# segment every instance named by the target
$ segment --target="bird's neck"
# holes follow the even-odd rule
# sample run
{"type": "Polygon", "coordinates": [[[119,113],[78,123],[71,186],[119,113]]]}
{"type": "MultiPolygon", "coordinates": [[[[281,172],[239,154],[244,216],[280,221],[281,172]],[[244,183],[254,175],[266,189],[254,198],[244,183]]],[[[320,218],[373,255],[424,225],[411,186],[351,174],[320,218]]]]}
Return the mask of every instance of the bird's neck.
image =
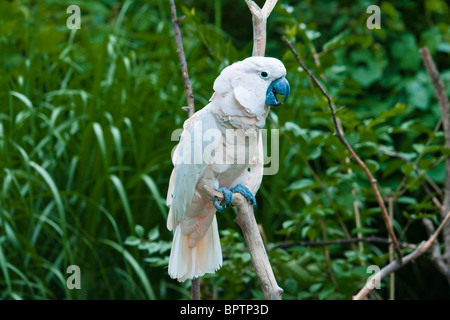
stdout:
{"type": "Polygon", "coordinates": [[[245,130],[252,129],[260,129],[264,127],[267,116],[271,108],[267,105],[265,105],[260,114],[256,114],[250,113],[244,108],[238,104],[234,97],[219,95],[215,93],[211,99],[211,103],[209,105],[211,111],[219,125],[227,129],[241,129],[245,130]]]}

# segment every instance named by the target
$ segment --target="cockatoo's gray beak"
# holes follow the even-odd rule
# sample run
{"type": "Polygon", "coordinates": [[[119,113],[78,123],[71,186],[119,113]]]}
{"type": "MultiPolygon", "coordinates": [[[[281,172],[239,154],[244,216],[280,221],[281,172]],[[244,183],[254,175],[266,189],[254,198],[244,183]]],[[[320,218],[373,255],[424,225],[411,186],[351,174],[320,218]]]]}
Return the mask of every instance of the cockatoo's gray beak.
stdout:
{"type": "Polygon", "coordinates": [[[289,83],[285,77],[282,77],[272,82],[268,88],[266,94],[266,101],[265,99],[266,104],[270,105],[271,106],[278,106],[285,102],[288,97],[290,92],[290,88],[289,83]],[[284,95],[284,99],[283,102],[279,102],[277,98],[276,94],[284,95]]]}

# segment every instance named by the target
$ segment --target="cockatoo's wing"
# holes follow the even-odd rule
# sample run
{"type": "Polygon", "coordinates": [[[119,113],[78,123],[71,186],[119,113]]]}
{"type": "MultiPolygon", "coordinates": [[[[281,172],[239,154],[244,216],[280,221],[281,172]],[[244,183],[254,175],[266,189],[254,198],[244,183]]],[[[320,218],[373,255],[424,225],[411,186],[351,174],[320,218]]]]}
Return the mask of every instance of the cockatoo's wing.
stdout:
{"type": "Polygon", "coordinates": [[[199,180],[212,160],[220,140],[220,134],[212,135],[207,133],[212,131],[220,133],[213,115],[212,115],[207,107],[196,113],[184,123],[184,129],[173,157],[174,168],[170,179],[167,199],[167,203],[170,207],[169,216],[167,222],[168,229],[171,230],[182,220],[187,209],[193,198],[195,188],[199,180]]]}
{"type": "Polygon", "coordinates": [[[181,281],[201,276],[207,273],[215,272],[222,264],[222,257],[219,234],[213,203],[208,205],[201,192],[204,183],[218,184],[217,179],[205,179],[205,175],[209,176],[206,171],[213,161],[218,146],[222,141],[222,135],[212,114],[207,105],[185,122],[182,135],[173,157],[174,167],[169,184],[167,203],[170,207],[167,225],[168,229],[174,231],[174,235],[168,269],[170,276],[181,281]]]}

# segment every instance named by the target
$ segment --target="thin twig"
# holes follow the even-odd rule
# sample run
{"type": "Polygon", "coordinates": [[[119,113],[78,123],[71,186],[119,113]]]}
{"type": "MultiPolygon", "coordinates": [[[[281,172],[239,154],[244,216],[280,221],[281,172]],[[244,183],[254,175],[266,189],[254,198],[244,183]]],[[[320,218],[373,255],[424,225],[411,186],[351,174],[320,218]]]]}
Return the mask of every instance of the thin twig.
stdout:
{"type": "Polygon", "coordinates": [[[176,42],[177,47],[177,51],[180,63],[185,89],[187,102],[188,106],[182,108],[188,112],[188,117],[191,117],[195,112],[193,91],[192,86],[190,82],[187,68],[187,64],[183,47],[179,25],[179,21],[182,19],[177,18],[176,9],[175,5],[174,0],[169,0],[170,2],[172,17],[172,22],[174,30],[174,34],[176,42]]]}
{"type": "Polygon", "coordinates": [[[326,98],[330,109],[335,129],[335,135],[348,150],[353,158],[362,169],[366,175],[372,188],[374,194],[382,213],[383,218],[389,235],[393,242],[394,248],[396,252],[398,261],[401,265],[402,256],[399,244],[392,227],[384,201],[380,193],[375,179],[366,165],[359,157],[348,142],[343,135],[338,122],[334,105],[332,100],[322,85],[301,60],[296,50],[287,38],[283,36],[283,39],[286,43],[294,55],[296,59],[308,75],[326,98]]]}
{"type": "MultiPolygon", "coordinates": [[[[353,209],[355,216],[355,224],[357,229],[361,229],[362,227],[359,209],[358,205],[358,201],[355,199],[353,202],[353,209]]],[[[363,254],[364,249],[363,242],[359,242],[359,252],[363,254]]],[[[351,175],[353,174],[353,171],[350,166],[349,166],[347,170],[348,174],[351,175]]],[[[351,192],[353,196],[356,196],[356,192],[355,188],[352,188],[351,192]]],[[[350,163],[350,159],[347,155],[344,162],[349,163],[350,163]]],[[[358,238],[362,238],[362,234],[361,232],[357,232],[357,236],[358,238]]],[[[341,108],[340,108],[335,112],[337,113],[341,108]]]]}
{"type": "MultiPolygon", "coordinates": [[[[171,9],[172,18],[172,22],[174,30],[174,35],[177,47],[177,51],[179,59],[185,88],[185,92],[188,106],[186,107],[182,107],[182,109],[188,112],[189,119],[195,112],[193,92],[188,73],[186,59],[183,47],[179,23],[184,17],[178,18],[177,17],[176,9],[175,5],[174,0],[169,0],[171,9]]],[[[191,282],[191,296],[192,300],[200,300],[200,278],[194,278],[191,282]]]]}
{"type": "MultiPolygon", "coordinates": [[[[390,290],[389,295],[389,299],[394,301],[395,297],[395,273],[390,274],[390,283],[389,288],[390,290]]],[[[393,208],[395,199],[391,196],[390,195],[387,199],[388,203],[389,216],[391,223],[393,222],[394,210],[393,208]]],[[[394,251],[392,245],[390,245],[389,248],[389,261],[391,264],[394,260],[394,251]]]]}
{"type": "MultiPolygon", "coordinates": [[[[420,51],[424,65],[433,86],[439,105],[442,117],[442,122],[444,131],[445,145],[446,148],[450,148],[450,106],[443,82],[440,78],[439,72],[429,52],[428,48],[424,47],[420,51]]],[[[445,162],[446,178],[445,185],[444,198],[442,202],[441,219],[444,219],[446,211],[450,209],[450,157],[447,156],[445,162]]],[[[450,224],[443,230],[444,246],[444,251],[443,258],[446,260],[447,268],[450,269],[450,224]]],[[[450,283],[450,273],[447,273],[447,279],[450,283]]]]}
{"type": "MultiPolygon", "coordinates": [[[[325,260],[327,267],[327,271],[330,278],[336,290],[339,290],[339,286],[334,276],[333,271],[331,265],[331,258],[328,246],[324,246],[324,252],[325,260]]],[[[328,241],[328,238],[325,225],[323,219],[319,219],[319,223],[321,228],[322,234],[324,241],[328,241]]]]}
{"type": "MultiPolygon", "coordinates": [[[[443,258],[441,251],[439,247],[439,242],[437,239],[433,244],[431,250],[431,260],[436,267],[446,278],[450,286],[450,269],[446,264],[443,258]]],[[[422,222],[426,229],[430,237],[435,231],[433,224],[433,222],[429,219],[423,219],[422,222]]]]}
{"type": "MultiPolygon", "coordinates": [[[[402,264],[399,264],[397,260],[392,262],[383,268],[375,274],[372,278],[381,280],[392,273],[396,271],[403,266],[412,261],[420,256],[424,253],[428,251],[435,241],[442,230],[450,219],[450,210],[436,231],[429,237],[427,241],[422,242],[413,252],[406,256],[402,260],[402,264]]],[[[359,291],[357,295],[353,297],[353,300],[361,300],[366,299],[367,295],[373,290],[373,286],[368,283],[366,283],[364,287],[359,291]]]]}

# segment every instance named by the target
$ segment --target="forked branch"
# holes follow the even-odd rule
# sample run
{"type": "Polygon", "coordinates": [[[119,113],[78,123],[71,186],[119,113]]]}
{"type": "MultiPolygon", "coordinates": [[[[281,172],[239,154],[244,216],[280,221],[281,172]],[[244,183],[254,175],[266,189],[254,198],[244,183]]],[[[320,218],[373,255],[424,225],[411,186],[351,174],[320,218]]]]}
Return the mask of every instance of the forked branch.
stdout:
{"type": "Polygon", "coordinates": [[[278,0],[267,0],[261,9],[254,1],[250,0],[245,0],[247,5],[249,8],[252,15],[253,31],[253,49],[252,56],[264,56],[265,52],[266,42],[266,30],[267,20],[269,16],[276,4],[278,0]]]}

